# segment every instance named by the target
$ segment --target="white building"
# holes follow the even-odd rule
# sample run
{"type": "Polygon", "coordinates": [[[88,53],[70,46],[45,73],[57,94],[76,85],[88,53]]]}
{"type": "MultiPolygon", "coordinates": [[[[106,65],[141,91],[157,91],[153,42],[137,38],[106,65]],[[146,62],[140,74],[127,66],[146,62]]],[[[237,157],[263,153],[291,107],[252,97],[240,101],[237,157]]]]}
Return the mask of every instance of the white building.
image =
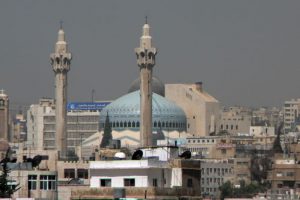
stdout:
{"type": "Polygon", "coordinates": [[[158,147],[156,148],[151,148],[141,149],[143,152],[143,158],[140,160],[120,160],[90,161],[90,185],[92,188],[119,187],[152,187],[171,188],[176,186],[190,188],[200,188],[200,162],[192,160],[184,160],[178,159],[178,152],[176,147],[158,147]]]}
{"type": "MultiPolygon", "coordinates": [[[[29,146],[36,149],[43,149],[47,150],[56,148],[55,137],[55,128],[56,124],[55,117],[55,105],[53,99],[41,99],[39,104],[33,105],[32,104],[30,108],[27,113],[27,128],[28,126],[27,141],[29,146]]],[[[83,140],[89,137],[98,131],[99,131],[99,122],[100,112],[101,106],[97,107],[91,107],[91,105],[97,104],[105,106],[109,103],[100,103],[96,103],[88,104],[90,103],[74,104],[68,104],[67,123],[67,132],[68,140],[67,142],[69,151],[75,152],[75,148],[80,145],[83,140]],[[83,104],[85,106],[83,109],[83,104]]]]}

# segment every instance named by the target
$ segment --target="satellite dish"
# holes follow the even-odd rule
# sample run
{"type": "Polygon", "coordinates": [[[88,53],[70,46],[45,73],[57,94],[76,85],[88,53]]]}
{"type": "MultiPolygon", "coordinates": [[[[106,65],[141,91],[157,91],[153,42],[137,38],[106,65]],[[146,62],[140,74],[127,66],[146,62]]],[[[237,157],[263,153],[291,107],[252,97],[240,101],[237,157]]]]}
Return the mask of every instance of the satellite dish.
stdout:
{"type": "Polygon", "coordinates": [[[34,157],[31,162],[32,162],[32,167],[36,167],[37,166],[41,163],[42,157],[43,156],[38,155],[34,156],[34,157]]]}
{"type": "Polygon", "coordinates": [[[190,159],[191,157],[191,153],[188,149],[187,151],[185,151],[180,155],[178,156],[185,159],[190,159]]]}
{"type": "Polygon", "coordinates": [[[114,157],[117,159],[125,159],[126,157],[125,153],[121,152],[116,152],[118,153],[115,153],[114,157]]]}
{"type": "Polygon", "coordinates": [[[138,150],[134,152],[132,156],[132,160],[141,160],[143,156],[143,152],[140,150],[138,150]]]}

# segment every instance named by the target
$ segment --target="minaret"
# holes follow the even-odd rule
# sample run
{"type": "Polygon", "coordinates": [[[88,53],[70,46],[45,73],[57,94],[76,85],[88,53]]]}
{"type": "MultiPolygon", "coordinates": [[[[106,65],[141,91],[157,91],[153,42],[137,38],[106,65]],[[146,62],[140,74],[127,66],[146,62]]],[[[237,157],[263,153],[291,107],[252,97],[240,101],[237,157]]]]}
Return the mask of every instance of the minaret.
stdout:
{"type": "Polygon", "coordinates": [[[7,141],[9,140],[8,134],[9,130],[9,99],[7,93],[6,95],[3,89],[1,90],[0,91],[0,139],[3,139],[7,141]]]}
{"type": "Polygon", "coordinates": [[[141,81],[140,88],[140,122],[141,120],[140,127],[140,145],[143,147],[148,147],[153,145],[152,142],[152,69],[155,64],[156,48],[152,47],[152,38],[149,33],[150,28],[146,17],[146,22],[143,27],[143,34],[140,39],[140,46],[134,50],[137,56],[137,63],[140,69],[140,77],[141,81]]]}
{"type": "Polygon", "coordinates": [[[55,46],[55,53],[50,54],[51,63],[55,76],[56,113],[56,144],[59,155],[60,158],[65,159],[67,156],[67,143],[66,120],[66,114],[67,92],[67,74],[70,69],[71,54],[68,50],[67,42],[65,40],[65,34],[63,30],[61,24],[58,34],[58,40],[55,46]]]}

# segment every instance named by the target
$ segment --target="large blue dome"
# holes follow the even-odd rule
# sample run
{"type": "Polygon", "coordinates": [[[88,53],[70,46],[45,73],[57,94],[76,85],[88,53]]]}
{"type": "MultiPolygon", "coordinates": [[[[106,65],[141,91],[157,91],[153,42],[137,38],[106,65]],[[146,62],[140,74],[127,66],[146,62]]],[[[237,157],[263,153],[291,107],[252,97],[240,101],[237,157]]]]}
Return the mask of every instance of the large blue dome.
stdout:
{"type": "MultiPolygon", "coordinates": [[[[112,130],[120,131],[129,129],[138,131],[140,124],[140,90],[132,92],[121,97],[111,103],[102,110],[100,114],[100,123],[101,127],[104,127],[105,120],[107,112],[111,123],[112,130]]],[[[184,111],[178,106],[174,103],[159,95],[153,92],[152,101],[152,115],[153,131],[165,130],[170,131],[186,131],[186,117],[184,111]]]]}

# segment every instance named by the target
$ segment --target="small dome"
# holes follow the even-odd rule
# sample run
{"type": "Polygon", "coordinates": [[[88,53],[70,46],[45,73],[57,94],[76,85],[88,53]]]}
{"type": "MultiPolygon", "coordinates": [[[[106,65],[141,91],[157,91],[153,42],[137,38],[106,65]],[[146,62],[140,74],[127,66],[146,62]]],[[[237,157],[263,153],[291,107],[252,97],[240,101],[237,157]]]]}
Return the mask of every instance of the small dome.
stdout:
{"type": "MultiPolygon", "coordinates": [[[[165,87],[163,82],[157,78],[156,77],[152,77],[152,92],[158,94],[162,96],[165,96],[165,87]]],[[[135,91],[140,90],[140,82],[141,82],[140,78],[139,78],[132,82],[132,83],[128,91],[128,93],[134,92],[135,91]]]]}
{"type": "MultiPolygon", "coordinates": [[[[119,98],[107,106],[101,111],[100,116],[100,123],[101,127],[104,127],[106,117],[107,113],[108,113],[112,129],[118,131],[128,130],[133,130],[138,131],[140,128],[140,90],[127,94],[119,98]]],[[[162,130],[171,131],[186,131],[186,117],[184,111],[178,106],[174,103],[159,95],[153,92],[152,101],[152,126],[154,132],[158,132],[162,130]]]]}

